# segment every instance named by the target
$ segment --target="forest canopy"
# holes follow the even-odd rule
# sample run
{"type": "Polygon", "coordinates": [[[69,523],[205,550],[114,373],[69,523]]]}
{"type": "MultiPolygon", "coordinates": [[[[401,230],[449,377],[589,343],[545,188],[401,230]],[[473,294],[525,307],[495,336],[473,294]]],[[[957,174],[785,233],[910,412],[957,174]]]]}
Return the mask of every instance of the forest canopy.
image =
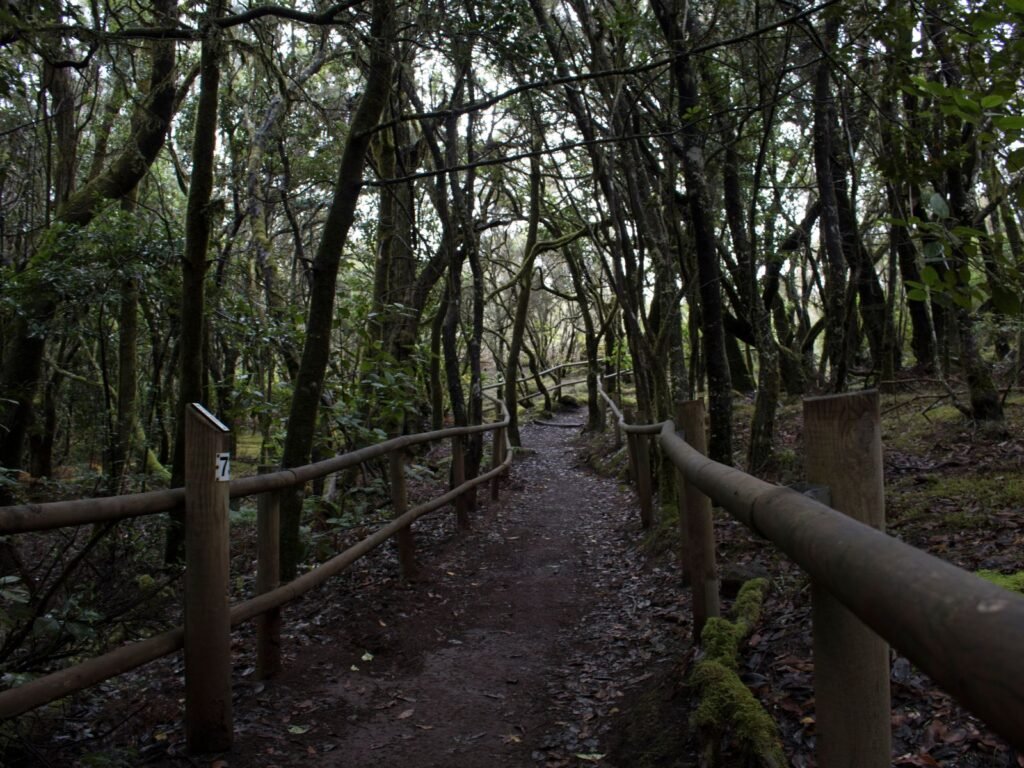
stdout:
{"type": "MultiPolygon", "coordinates": [[[[27,477],[55,477],[62,465],[92,463],[104,494],[183,479],[183,405],[203,401],[238,433],[258,436],[262,462],[290,466],[430,425],[479,423],[484,417],[483,385],[502,381],[517,443],[517,380],[561,361],[587,359],[591,428],[599,428],[596,380],[610,365],[635,371],[638,420],[665,418],[681,402],[703,393],[709,400],[711,456],[757,469],[771,460],[776,406],[782,396],[890,384],[906,374],[935,379],[968,418],[1000,422],[1003,384],[1019,376],[1024,149],[1022,0],[879,2],[519,0],[504,3],[356,0],[341,3],[83,2],[1,0],[0,25],[0,503],[19,501],[27,477]],[[755,396],[749,453],[733,457],[732,406],[735,393],[755,396]]],[[[295,565],[301,498],[285,503],[286,572],[295,565]]],[[[480,464],[482,443],[469,447],[470,473],[480,464]]]]}

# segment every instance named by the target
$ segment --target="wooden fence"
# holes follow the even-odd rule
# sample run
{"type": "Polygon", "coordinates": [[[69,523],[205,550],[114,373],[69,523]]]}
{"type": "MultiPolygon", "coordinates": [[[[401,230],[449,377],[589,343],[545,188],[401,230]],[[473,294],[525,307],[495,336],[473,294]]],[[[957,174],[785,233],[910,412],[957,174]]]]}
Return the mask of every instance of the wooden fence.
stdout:
{"type": "Polygon", "coordinates": [[[397,538],[400,565],[405,576],[415,568],[411,524],[419,517],[454,503],[459,527],[469,527],[469,492],[490,481],[492,498],[498,499],[500,476],[507,473],[513,456],[506,432],[510,417],[502,401],[487,395],[494,403],[500,420],[488,424],[451,428],[400,437],[316,463],[230,480],[227,429],[198,403],[188,407],[186,427],[186,487],[124,496],[0,508],[0,536],[117,520],[186,508],[185,624],[0,693],[0,719],[13,717],[185,648],[186,734],[189,750],[200,752],[225,750],[232,743],[230,628],[257,618],[257,668],[260,675],[271,676],[280,670],[280,607],[329,580],[393,536],[397,538]],[[384,456],[388,458],[394,516],[389,523],[326,562],[286,584],[279,585],[279,498],[283,490],[303,486],[309,481],[384,456]],[[258,495],[257,596],[232,606],[228,606],[228,498],[258,495]],[[403,451],[413,446],[446,439],[452,440],[453,486],[447,493],[410,509],[406,497],[403,451]],[[491,469],[467,481],[462,444],[466,436],[493,431],[491,469]]]}
{"type": "Polygon", "coordinates": [[[804,400],[805,463],[808,480],[823,487],[830,507],[808,495],[763,481],[705,457],[704,402],[695,400],[680,407],[673,420],[649,425],[628,425],[614,402],[602,391],[603,399],[628,437],[632,464],[636,468],[642,518],[649,524],[651,475],[648,451],[652,434],[676,470],[681,491],[680,525],[684,543],[684,566],[692,587],[696,639],[707,617],[718,615],[718,589],[711,515],[712,501],[789,557],[811,577],[817,748],[819,765],[882,768],[891,764],[891,725],[889,643],[1020,751],[1024,751],[1024,598],[885,534],[879,397],[872,391],[804,400]]]}
{"type": "MultiPolygon", "coordinates": [[[[556,393],[556,397],[563,387],[578,385],[587,381],[586,377],[567,380],[561,379],[561,372],[568,369],[589,365],[589,360],[582,360],[558,365],[538,372],[534,375],[526,376],[516,379],[516,385],[536,380],[544,376],[550,376],[553,381],[553,387],[556,393]]],[[[522,401],[528,401],[545,393],[540,390],[523,394],[518,400],[522,401]]],[[[487,385],[482,388],[484,392],[505,387],[504,380],[496,383],[487,385]]],[[[610,374],[603,378],[609,378],[620,374],[610,374]]]]}

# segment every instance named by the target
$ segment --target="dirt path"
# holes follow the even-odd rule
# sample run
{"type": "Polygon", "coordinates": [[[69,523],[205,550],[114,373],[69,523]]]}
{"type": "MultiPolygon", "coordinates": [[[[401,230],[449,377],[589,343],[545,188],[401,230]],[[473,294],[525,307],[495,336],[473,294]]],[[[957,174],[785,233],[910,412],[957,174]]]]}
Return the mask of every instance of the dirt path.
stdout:
{"type": "MultiPolygon", "coordinates": [[[[353,768],[496,768],[537,764],[551,766],[607,763],[609,731],[625,691],[651,676],[651,666],[668,662],[664,643],[682,618],[671,605],[657,606],[650,583],[668,575],[649,572],[642,578],[636,547],[639,531],[634,497],[615,483],[577,466],[571,440],[578,430],[547,426],[528,426],[523,443],[535,452],[516,461],[499,503],[484,499],[471,534],[448,533],[421,548],[422,577],[415,585],[387,584],[356,572],[335,590],[348,592],[342,609],[334,616],[315,615],[292,642],[306,640],[310,645],[292,651],[281,680],[248,685],[236,703],[237,749],[221,758],[230,766],[326,765],[353,768]],[[650,632],[652,610],[668,620],[650,632]]],[[[569,413],[560,420],[569,423],[580,416],[569,413]]]]}

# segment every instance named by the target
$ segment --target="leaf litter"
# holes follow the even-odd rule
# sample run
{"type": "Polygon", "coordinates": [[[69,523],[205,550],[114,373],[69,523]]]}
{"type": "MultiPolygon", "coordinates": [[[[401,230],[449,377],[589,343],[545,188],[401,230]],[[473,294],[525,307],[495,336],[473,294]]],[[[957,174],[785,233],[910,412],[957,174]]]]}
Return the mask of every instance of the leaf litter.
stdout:
{"type": "MultiPolygon", "coordinates": [[[[497,504],[481,493],[472,534],[460,535],[445,511],[417,522],[415,537],[422,574],[412,585],[398,579],[396,550],[390,544],[285,612],[285,673],[276,681],[254,681],[251,624],[234,640],[236,749],[205,764],[267,766],[330,765],[423,767],[432,766],[630,766],[636,754],[633,717],[642,710],[658,731],[681,731],[675,765],[689,765],[696,746],[684,727],[693,706],[684,678],[691,659],[688,598],[672,557],[652,556],[643,548],[633,493],[613,481],[580,470],[568,431],[527,426],[524,440],[537,451],[519,458],[497,504]],[[643,709],[652,695],[659,703],[654,710],[643,709]]],[[[744,651],[741,676],[777,720],[788,760],[795,766],[814,766],[815,730],[808,591],[804,576],[729,519],[716,515],[719,564],[727,571],[768,571],[773,581],[763,620],[744,651]]],[[[937,473],[1020,473],[1024,440],[991,440],[969,429],[886,455],[891,527],[899,537],[970,569],[1021,570],[1022,507],[989,510],[987,527],[961,528],[941,515],[971,502],[953,497],[933,503],[934,514],[904,516],[900,492],[937,473]]],[[[82,765],[85,757],[103,750],[135,755],[133,765],[180,766],[196,764],[183,750],[181,660],[170,657],[67,703],[63,729],[42,730],[45,741],[32,742],[39,765],[82,765]]],[[[894,765],[1024,766],[1023,760],[903,658],[893,654],[893,719],[894,765]]],[[[781,445],[798,451],[799,422],[780,420],[781,445]]],[[[426,498],[437,492],[427,476],[410,483],[411,497],[426,498]]]]}

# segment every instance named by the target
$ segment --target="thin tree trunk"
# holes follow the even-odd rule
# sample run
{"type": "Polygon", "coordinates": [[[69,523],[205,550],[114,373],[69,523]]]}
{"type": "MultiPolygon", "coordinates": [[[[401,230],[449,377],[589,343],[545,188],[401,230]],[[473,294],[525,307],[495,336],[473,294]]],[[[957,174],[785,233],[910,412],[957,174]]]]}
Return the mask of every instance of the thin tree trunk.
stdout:
{"type": "MultiPolygon", "coordinates": [[[[304,347],[295,382],[282,458],[283,467],[300,466],[308,462],[313,442],[329,354],[337,279],[341,255],[354,219],[371,131],[378,121],[385,105],[392,80],[392,61],[389,51],[393,30],[393,8],[391,0],[373,0],[369,68],[364,91],[354,115],[344,147],[334,194],[314,260],[304,347]]],[[[284,496],[281,506],[281,574],[283,580],[291,580],[296,574],[302,546],[299,536],[303,493],[297,490],[284,496]]]]}
{"type": "Polygon", "coordinates": [[[566,265],[569,271],[584,326],[585,342],[587,361],[588,418],[586,429],[590,431],[603,431],[605,426],[599,401],[598,382],[601,372],[599,341],[591,314],[584,279],[584,272],[581,255],[571,246],[566,246],[563,250],[566,265]]]}
{"type": "Polygon", "coordinates": [[[518,424],[518,399],[516,395],[516,381],[519,368],[519,358],[525,333],[533,276],[533,266],[537,251],[538,234],[542,188],[540,163],[538,157],[534,156],[531,160],[530,185],[530,208],[523,264],[519,274],[515,314],[505,370],[504,398],[510,417],[508,436],[513,446],[521,446],[521,441],[518,424]]]}
{"type": "MultiPolygon", "coordinates": [[[[829,389],[837,392],[845,389],[847,376],[846,299],[846,278],[847,268],[843,248],[838,198],[835,187],[835,176],[832,166],[835,118],[835,107],[831,84],[831,59],[825,55],[816,68],[813,89],[813,150],[816,176],[821,204],[820,224],[826,268],[824,310],[826,320],[824,361],[831,366],[829,389]]],[[[838,15],[827,16],[822,34],[823,45],[830,51],[838,33],[840,22],[838,15]]]]}
{"type": "Polygon", "coordinates": [[[703,136],[693,116],[701,107],[695,66],[687,51],[686,30],[690,30],[694,22],[687,9],[681,8],[672,0],[651,0],[651,5],[667,43],[674,53],[672,64],[678,103],[677,110],[681,122],[682,150],[682,164],[695,247],[702,320],[701,330],[708,387],[710,433],[708,451],[711,458],[721,463],[732,464],[732,381],[726,350],[720,272],[703,147],[703,136]]]}
{"type": "MultiPolygon", "coordinates": [[[[184,256],[182,260],[182,272],[179,393],[177,405],[172,487],[184,485],[185,469],[185,414],[187,405],[204,399],[204,381],[207,367],[204,352],[205,324],[207,315],[205,284],[208,261],[207,254],[213,222],[211,200],[214,172],[219,92],[221,40],[216,36],[209,36],[203,39],[200,64],[200,89],[193,136],[192,155],[193,162],[186,211],[184,256]]],[[[165,561],[177,562],[184,556],[184,509],[172,513],[165,544],[165,561]]],[[[225,5],[224,0],[214,0],[210,7],[211,19],[223,15],[225,5]]]]}

